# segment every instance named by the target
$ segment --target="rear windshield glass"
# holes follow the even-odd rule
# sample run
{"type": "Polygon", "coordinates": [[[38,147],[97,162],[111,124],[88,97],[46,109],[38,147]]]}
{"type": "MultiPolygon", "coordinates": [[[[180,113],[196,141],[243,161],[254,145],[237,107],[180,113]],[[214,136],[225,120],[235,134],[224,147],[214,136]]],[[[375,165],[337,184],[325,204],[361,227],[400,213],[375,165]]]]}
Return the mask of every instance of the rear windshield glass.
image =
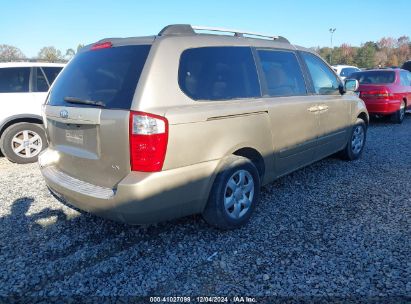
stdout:
{"type": "Polygon", "coordinates": [[[150,49],[150,45],[134,45],[94,50],[83,52],[74,57],[62,72],[56,81],[50,93],[48,101],[48,105],[60,106],[89,107],[93,105],[74,103],[68,103],[64,99],[68,97],[89,101],[95,101],[104,103],[106,108],[115,109],[130,109],[131,104],[138,81],[150,49]]]}
{"type": "Polygon", "coordinates": [[[359,72],[351,74],[350,77],[358,80],[360,84],[382,84],[393,83],[395,80],[395,72],[393,71],[366,71],[364,72],[359,72]]]}

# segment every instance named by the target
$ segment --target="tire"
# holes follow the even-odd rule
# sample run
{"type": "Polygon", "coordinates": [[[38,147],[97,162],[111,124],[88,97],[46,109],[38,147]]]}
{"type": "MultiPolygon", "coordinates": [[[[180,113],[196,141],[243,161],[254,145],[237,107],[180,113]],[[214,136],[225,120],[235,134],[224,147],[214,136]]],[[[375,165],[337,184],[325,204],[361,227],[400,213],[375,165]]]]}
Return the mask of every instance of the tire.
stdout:
{"type": "Polygon", "coordinates": [[[233,156],[228,158],[216,178],[212,187],[210,195],[205,209],[203,213],[203,217],[208,224],[223,230],[228,230],[238,228],[246,224],[259,200],[260,194],[260,179],[258,171],[256,167],[249,159],[239,156],[233,156]]]}
{"type": "Polygon", "coordinates": [[[359,158],[363,152],[366,140],[367,127],[365,123],[362,119],[358,118],[355,124],[352,128],[348,142],[346,146],[340,153],[341,158],[351,161],[359,158]]]}
{"type": "Polygon", "coordinates": [[[391,118],[394,123],[401,124],[403,121],[405,117],[406,106],[405,101],[402,101],[401,105],[399,110],[393,114],[392,114],[391,118]]]}
{"type": "Polygon", "coordinates": [[[21,122],[10,126],[4,131],[1,142],[1,149],[4,155],[12,162],[23,164],[32,163],[37,161],[39,153],[47,147],[47,140],[45,134],[44,128],[39,124],[21,122]]]}

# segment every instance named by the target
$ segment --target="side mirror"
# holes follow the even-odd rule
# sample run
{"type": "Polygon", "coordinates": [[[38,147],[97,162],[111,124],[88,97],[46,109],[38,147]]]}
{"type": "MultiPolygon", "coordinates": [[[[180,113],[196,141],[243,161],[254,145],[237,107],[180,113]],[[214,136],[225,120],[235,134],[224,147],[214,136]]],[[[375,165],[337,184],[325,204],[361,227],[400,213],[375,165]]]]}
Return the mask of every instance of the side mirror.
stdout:
{"type": "Polygon", "coordinates": [[[358,80],[354,79],[346,79],[344,83],[344,91],[347,92],[353,92],[357,91],[359,87],[359,83],[358,80]]]}

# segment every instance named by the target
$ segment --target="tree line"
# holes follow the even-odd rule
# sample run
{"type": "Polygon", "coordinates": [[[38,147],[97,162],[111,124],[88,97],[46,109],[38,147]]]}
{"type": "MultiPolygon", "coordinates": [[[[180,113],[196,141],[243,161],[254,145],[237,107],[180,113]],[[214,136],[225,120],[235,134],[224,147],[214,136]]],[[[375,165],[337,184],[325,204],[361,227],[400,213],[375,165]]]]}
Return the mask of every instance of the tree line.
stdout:
{"type": "Polygon", "coordinates": [[[17,47],[5,44],[0,44],[0,62],[5,62],[29,60],[37,60],[49,62],[67,62],[85,45],[81,44],[77,46],[76,50],[71,48],[67,49],[64,53],[60,50],[52,46],[48,46],[41,48],[36,57],[32,58],[29,58],[17,47]]]}
{"type": "MultiPolygon", "coordinates": [[[[404,61],[411,60],[411,44],[409,36],[402,36],[398,38],[385,37],[376,42],[369,41],[358,47],[344,43],[339,46],[331,48],[329,47],[312,47],[312,49],[320,55],[332,65],[339,64],[353,65],[362,68],[401,66],[404,61]]],[[[38,53],[37,58],[31,58],[51,62],[65,62],[71,59],[83,45],[79,44],[76,50],[71,48],[67,49],[64,53],[53,46],[43,47],[38,53]]],[[[18,47],[3,44],[0,44],[0,62],[29,60],[18,47]]]]}
{"type": "Polygon", "coordinates": [[[411,59],[411,44],[409,36],[402,36],[397,39],[390,37],[385,37],[376,42],[370,41],[363,44],[359,47],[352,46],[346,43],[332,49],[328,47],[321,47],[311,48],[324,58],[332,65],[341,64],[357,66],[361,68],[386,67],[397,67],[402,65],[406,61],[411,59]]]}

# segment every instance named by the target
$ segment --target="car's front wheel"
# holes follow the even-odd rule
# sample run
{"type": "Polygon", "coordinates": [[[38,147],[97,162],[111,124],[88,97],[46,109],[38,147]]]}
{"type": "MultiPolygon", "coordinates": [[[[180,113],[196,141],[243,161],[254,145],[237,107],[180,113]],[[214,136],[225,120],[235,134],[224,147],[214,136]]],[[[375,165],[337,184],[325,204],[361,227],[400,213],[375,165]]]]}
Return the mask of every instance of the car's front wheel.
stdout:
{"type": "Polygon", "coordinates": [[[47,141],[43,127],[39,124],[27,123],[23,122],[14,124],[8,127],[3,134],[2,139],[1,146],[3,154],[11,161],[16,163],[23,164],[35,162],[37,161],[39,153],[47,147],[47,141]]]}
{"type": "Polygon", "coordinates": [[[224,165],[217,176],[212,188],[207,205],[203,213],[204,219],[210,224],[220,229],[224,230],[237,228],[245,224],[249,219],[259,199],[260,193],[260,179],[258,171],[253,163],[249,159],[242,157],[233,155],[227,159],[224,165]]]}

